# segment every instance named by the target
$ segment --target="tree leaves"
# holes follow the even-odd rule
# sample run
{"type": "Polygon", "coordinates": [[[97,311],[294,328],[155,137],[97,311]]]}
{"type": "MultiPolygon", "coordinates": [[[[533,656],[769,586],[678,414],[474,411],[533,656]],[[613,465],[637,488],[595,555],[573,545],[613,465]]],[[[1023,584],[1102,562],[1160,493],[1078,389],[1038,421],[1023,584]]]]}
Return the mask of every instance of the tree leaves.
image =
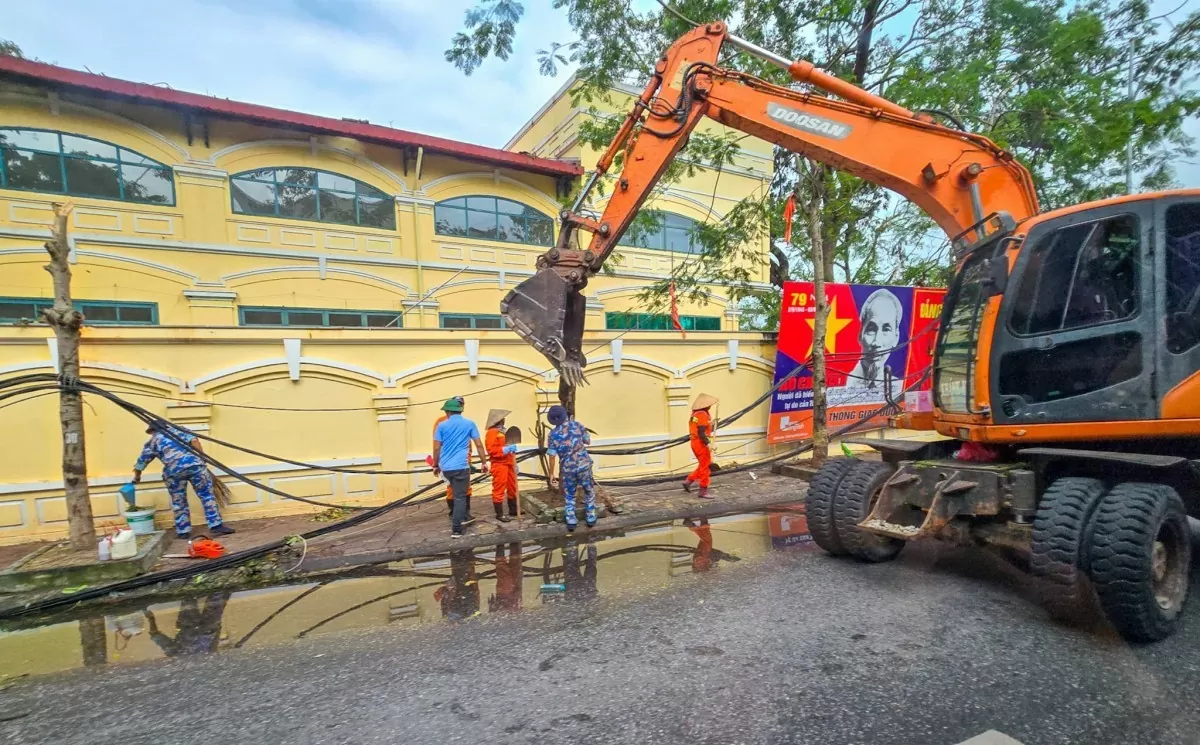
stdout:
{"type": "MultiPolygon", "coordinates": [[[[696,21],[728,20],[736,34],[786,57],[805,60],[914,110],[937,110],[1006,147],[1034,173],[1043,210],[1124,193],[1124,150],[1131,141],[1137,187],[1149,190],[1174,185],[1173,164],[1195,152],[1181,125],[1200,111],[1200,95],[1194,86],[1200,65],[1200,11],[1152,16],[1148,0],[673,0],[673,6],[696,21]],[[1128,58],[1133,50],[1136,94],[1128,101],[1128,58]]],[[[792,278],[812,277],[806,203],[797,205],[793,245],[782,244],[781,204],[791,192],[818,199],[826,277],[835,281],[946,284],[952,271],[946,238],[921,211],[882,188],[777,149],[775,175],[767,195],[757,194],[731,210],[720,223],[703,229],[702,240],[712,255],[684,256],[675,266],[676,287],[690,293],[706,282],[731,284],[751,318],[770,328],[777,308],[769,292],[756,299],[741,260],[763,266],[762,237],[786,256],[792,278]],[[740,237],[750,241],[741,251],[730,243],[740,237]],[[799,187],[819,177],[820,190],[799,187]]],[[[641,88],[657,56],[691,27],[654,6],[639,12],[630,0],[554,0],[554,7],[564,10],[579,40],[552,44],[538,52],[541,74],[555,75],[563,65],[575,63],[580,84],[572,89],[573,105],[605,100],[618,83],[641,88]]],[[[737,137],[716,138],[697,132],[663,177],[658,190],[695,174],[700,166],[716,169],[736,159],[737,137]]],[[[720,63],[786,85],[795,85],[785,71],[727,46],[720,63]]],[[[620,118],[593,110],[593,118],[579,127],[583,144],[603,151],[617,130],[620,118]]],[[[661,304],[668,282],[663,280],[649,290],[661,304]]],[[[481,0],[478,10],[492,7],[494,0],[481,0]]]]}
{"type": "Polygon", "coordinates": [[[14,42],[6,40],[0,39],[0,56],[11,56],[19,58],[24,58],[21,48],[14,42]]]}
{"type": "Polygon", "coordinates": [[[480,0],[480,4],[466,12],[464,22],[465,31],[457,32],[452,39],[451,46],[444,54],[446,60],[468,75],[472,74],[488,56],[493,56],[506,61],[512,52],[516,26],[524,12],[523,6],[514,0],[480,0]]]}

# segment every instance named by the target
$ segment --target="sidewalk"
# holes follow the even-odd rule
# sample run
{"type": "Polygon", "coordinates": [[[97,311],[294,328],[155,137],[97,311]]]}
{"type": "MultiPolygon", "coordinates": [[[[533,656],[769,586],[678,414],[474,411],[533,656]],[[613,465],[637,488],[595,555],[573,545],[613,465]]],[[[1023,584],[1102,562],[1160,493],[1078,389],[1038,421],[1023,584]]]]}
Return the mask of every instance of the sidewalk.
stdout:
{"type": "MultiPolygon", "coordinates": [[[[222,572],[220,578],[206,574],[206,585],[216,582],[228,586],[268,584],[297,581],[302,575],[516,541],[541,540],[567,534],[564,523],[537,524],[531,516],[505,523],[495,520],[488,494],[478,494],[472,501],[472,510],[478,519],[461,539],[451,539],[446,505],[443,499],[391,511],[360,525],[295,545],[255,561],[254,566],[222,572]]],[[[772,505],[800,502],[807,485],[794,478],[775,475],[766,470],[713,477],[712,499],[701,499],[683,490],[680,482],[640,487],[600,487],[622,504],[621,514],[604,516],[593,530],[585,527],[581,521],[576,534],[613,531],[689,517],[708,517],[760,510],[772,505]]],[[[238,533],[220,539],[230,554],[305,533],[324,524],[311,514],[230,522],[238,533]]],[[[164,558],[154,568],[154,572],[199,564],[204,560],[164,558]]],[[[4,555],[15,559],[46,544],[38,543],[4,547],[4,555]]],[[[135,594],[175,594],[184,587],[160,585],[140,590],[135,594]]],[[[187,543],[172,536],[166,554],[185,554],[187,543]]]]}

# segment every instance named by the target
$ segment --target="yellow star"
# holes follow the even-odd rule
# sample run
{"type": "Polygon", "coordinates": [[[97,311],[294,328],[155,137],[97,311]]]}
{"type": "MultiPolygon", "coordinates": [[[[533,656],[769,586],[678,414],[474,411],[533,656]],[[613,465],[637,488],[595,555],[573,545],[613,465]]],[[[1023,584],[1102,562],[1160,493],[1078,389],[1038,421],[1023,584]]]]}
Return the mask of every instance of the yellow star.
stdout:
{"type": "MultiPolygon", "coordinates": [[[[840,317],[837,312],[837,297],[831,299],[826,324],[825,349],[829,353],[836,352],[836,340],[838,333],[853,322],[853,317],[840,317]]],[[[814,318],[805,319],[815,333],[815,314],[814,318]]],[[[812,349],[812,341],[805,351],[806,357],[811,353],[812,349]]]]}

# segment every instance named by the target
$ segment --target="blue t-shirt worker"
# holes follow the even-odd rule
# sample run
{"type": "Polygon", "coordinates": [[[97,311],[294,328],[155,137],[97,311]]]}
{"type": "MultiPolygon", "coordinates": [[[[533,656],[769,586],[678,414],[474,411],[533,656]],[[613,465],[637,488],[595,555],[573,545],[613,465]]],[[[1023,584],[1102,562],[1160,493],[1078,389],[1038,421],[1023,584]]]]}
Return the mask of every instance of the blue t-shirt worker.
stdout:
{"type": "Polygon", "coordinates": [[[487,456],[476,424],[462,415],[463,405],[457,398],[445,401],[442,410],[449,416],[434,429],[434,475],[443,474],[450,485],[453,495],[452,538],[462,537],[464,525],[470,523],[467,490],[470,481],[469,458],[469,446],[473,441],[483,466],[487,468],[487,456]]]}

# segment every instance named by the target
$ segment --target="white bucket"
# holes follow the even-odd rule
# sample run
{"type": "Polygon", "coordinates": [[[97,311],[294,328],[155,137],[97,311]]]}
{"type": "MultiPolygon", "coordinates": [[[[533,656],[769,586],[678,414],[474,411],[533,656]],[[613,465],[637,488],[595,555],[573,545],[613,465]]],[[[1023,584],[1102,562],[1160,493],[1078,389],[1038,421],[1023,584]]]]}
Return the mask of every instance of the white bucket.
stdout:
{"type": "Polygon", "coordinates": [[[124,516],[129,527],[135,535],[147,535],[154,532],[154,517],[155,511],[152,509],[145,510],[129,511],[124,512],[124,516]]]}

